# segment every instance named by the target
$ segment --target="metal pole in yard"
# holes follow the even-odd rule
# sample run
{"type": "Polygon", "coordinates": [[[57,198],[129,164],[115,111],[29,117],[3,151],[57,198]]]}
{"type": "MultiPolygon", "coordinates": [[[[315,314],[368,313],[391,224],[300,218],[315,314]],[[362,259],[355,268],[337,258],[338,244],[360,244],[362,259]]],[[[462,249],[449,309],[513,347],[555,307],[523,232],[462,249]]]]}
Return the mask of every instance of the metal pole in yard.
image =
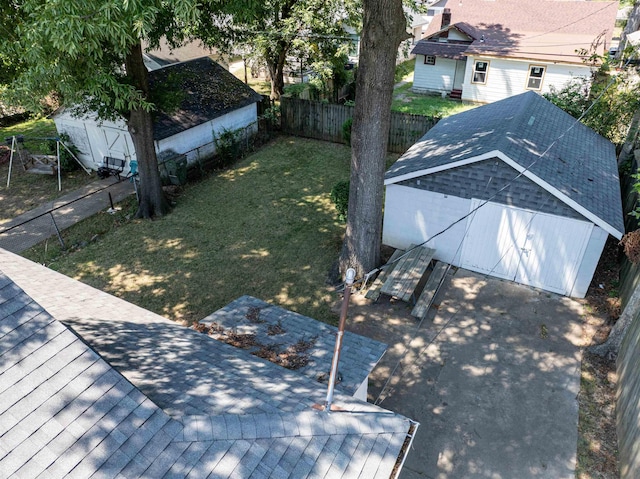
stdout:
{"type": "Polygon", "coordinates": [[[330,412],[333,399],[336,378],[338,371],[338,367],[344,332],[348,309],[350,295],[352,286],[355,278],[356,272],[354,269],[350,268],[346,270],[345,284],[346,282],[339,322],[330,374],[327,394],[324,411],[330,412]]]}
{"type": "Polygon", "coordinates": [[[65,244],[60,232],[59,228],[58,228],[54,217],[52,213],[53,212],[49,212],[50,216],[51,216],[52,222],[56,231],[57,236],[63,250],[67,249],[66,248],[65,244]]]}
{"type": "Polygon", "coordinates": [[[61,171],[60,150],[60,142],[58,139],[56,142],[57,166],[57,173],[58,181],[59,191],[61,191],[61,171]]]}
{"type": "Polygon", "coordinates": [[[11,148],[10,157],[8,174],[7,181],[7,188],[9,188],[10,184],[11,175],[13,158],[14,154],[16,141],[16,137],[14,136],[12,137],[11,148]]]}

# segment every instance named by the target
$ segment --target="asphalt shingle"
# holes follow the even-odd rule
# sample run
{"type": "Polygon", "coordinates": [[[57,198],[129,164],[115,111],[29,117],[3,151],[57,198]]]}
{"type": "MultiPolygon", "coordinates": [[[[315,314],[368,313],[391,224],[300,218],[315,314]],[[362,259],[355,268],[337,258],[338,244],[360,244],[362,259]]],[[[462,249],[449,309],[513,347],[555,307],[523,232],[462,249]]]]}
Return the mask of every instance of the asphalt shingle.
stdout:
{"type": "MultiPolygon", "coordinates": [[[[477,158],[497,150],[569,199],[573,201],[619,232],[624,232],[618,172],[614,145],[536,93],[528,92],[448,117],[437,123],[388,170],[385,176],[385,184],[405,181],[422,176],[424,172],[434,169],[441,171],[449,168],[457,162],[477,158]]],[[[460,183],[450,184],[450,193],[455,195],[460,187],[460,183]]],[[[535,202],[531,201],[530,207],[535,209],[535,202]]],[[[556,193],[550,192],[561,199],[556,193]]]]}

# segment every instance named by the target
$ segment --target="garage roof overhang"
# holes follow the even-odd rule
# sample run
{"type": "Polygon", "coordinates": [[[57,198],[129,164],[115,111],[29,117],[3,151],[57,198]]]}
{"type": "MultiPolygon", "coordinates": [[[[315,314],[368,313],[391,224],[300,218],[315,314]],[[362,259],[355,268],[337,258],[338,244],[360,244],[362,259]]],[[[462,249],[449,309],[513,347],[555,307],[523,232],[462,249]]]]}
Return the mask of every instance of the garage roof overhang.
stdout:
{"type": "Polygon", "coordinates": [[[481,161],[497,158],[501,160],[513,168],[521,175],[529,179],[570,207],[616,238],[621,239],[624,233],[611,225],[544,180],[530,171],[531,165],[528,168],[524,167],[499,150],[492,150],[479,155],[462,159],[454,162],[423,169],[386,179],[384,182],[385,186],[398,183],[415,178],[432,174],[481,161]]]}

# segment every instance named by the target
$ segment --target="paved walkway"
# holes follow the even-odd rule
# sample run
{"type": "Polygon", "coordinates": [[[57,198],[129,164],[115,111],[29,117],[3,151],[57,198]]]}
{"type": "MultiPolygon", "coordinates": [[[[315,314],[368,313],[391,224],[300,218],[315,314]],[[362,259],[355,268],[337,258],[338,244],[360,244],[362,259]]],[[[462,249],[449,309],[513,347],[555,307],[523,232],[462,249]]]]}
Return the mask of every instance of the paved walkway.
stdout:
{"type": "Polygon", "coordinates": [[[13,219],[0,227],[0,248],[16,253],[23,251],[56,234],[55,226],[62,231],[80,221],[110,207],[109,193],[115,204],[134,193],[133,184],[127,180],[117,182],[113,177],[102,180],[98,180],[55,200],[44,204],[13,219]]]}

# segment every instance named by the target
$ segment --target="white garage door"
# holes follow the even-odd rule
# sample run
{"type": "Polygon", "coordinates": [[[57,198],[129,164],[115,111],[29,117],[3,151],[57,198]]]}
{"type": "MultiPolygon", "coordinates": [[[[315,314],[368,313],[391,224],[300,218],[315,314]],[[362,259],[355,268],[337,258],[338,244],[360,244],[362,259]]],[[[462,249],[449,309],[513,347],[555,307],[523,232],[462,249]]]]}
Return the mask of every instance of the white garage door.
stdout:
{"type": "MultiPolygon", "coordinates": [[[[587,222],[540,213],[533,212],[494,203],[487,203],[470,216],[467,225],[468,230],[464,240],[460,267],[562,294],[569,294],[575,281],[593,225],[587,222]]],[[[480,200],[473,199],[472,209],[481,204],[480,200]]]]}

